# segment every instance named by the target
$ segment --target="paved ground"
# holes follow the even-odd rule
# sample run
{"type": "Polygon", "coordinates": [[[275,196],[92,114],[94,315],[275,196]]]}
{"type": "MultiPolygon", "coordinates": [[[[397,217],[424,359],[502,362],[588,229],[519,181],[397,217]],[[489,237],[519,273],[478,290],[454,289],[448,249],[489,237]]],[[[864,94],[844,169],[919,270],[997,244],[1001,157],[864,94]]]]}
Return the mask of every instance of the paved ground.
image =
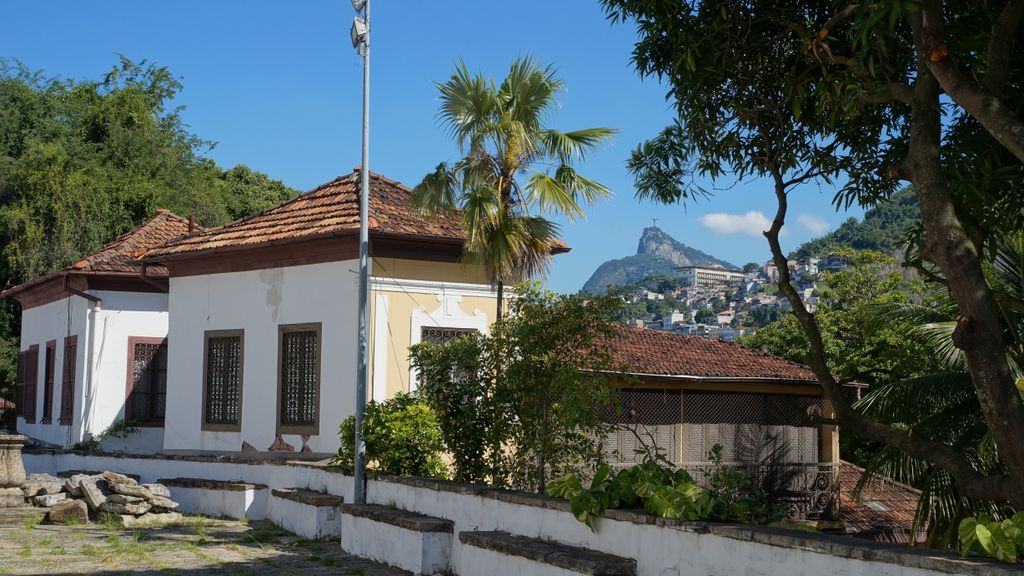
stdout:
{"type": "Polygon", "coordinates": [[[103,575],[126,574],[195,575],[207,576],[288,575],[314,576],[329,575],[397,576],[403,572],[343,554],[337,542],[314,542],[295,537],[265,522],[245,522],[189,517],[179,525],[161,528],[125,529],[109,524],[91,524],[87,526],[54,526],[37,524],[39,517],[29,516],[16,523],[0,524],[0,574],[84,574],[103,575]]]}

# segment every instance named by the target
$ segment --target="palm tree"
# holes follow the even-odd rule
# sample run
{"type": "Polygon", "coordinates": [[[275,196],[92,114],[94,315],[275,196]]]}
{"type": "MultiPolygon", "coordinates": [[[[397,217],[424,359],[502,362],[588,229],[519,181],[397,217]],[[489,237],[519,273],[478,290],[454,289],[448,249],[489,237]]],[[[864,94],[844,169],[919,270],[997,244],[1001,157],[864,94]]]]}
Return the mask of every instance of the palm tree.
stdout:
{"type": "MultiPolygon", "coordinates": [[[[933,306],[899,303],[880,304],[872,307],[869,321],[896,325],[910,338],[927,343],[941,361],[945,372],[881,384],[873,388],[854,406],[878,420],[910,429],[916,434],[954,446],[979,472],[990,476],[1005,473],[998,451],[984,420],[974,387],[966,370],[963,352],[954,345],[957,308],[944,288],[933,306]]],[[[922,492],[914,523],[914,531],[927,526],[929,545],[940,547],[956,547],[957,528],[962,518],[983,514],[997,518],[1011,517],[1014,511],[1008,502],[970,499],[960,494],[956,483],[946,471],[932,464],[912,457],[890,446],[884,446],[867,464],[859,488],[878,474],[917,486],[922,492]]],[[[1000,297],[1008,362],[1024,397],[1024,295],[1024,233],[1018,231],[1001,235],[985,262],[986,276],[1000,297]]]]}
{"type": "Polygon", "coordinates": [[[584,216],[583,207],[610,195],[610,189],[578,173],[573,166],[614,135],[615,129],[595,128],[564,132],[545,127],[545,123],[557,104],[556,95],[565,88],[552,67],[542,67],[531,58],[516,58],[500,85],[481,74],[471,74],[461,61],[447,82],[437,84],[441,100],[439,117],[459,147],[462,158],[452,164],[442,163],[415,188],[413,200],[418,208],[429,214],[459,210],[466,233],[463,255],[465,261],[483,264],[498,292],[497,319],[502,315],[504,283],[523,281],[546,272],[552,252],[560,245],[556,237],[558,226],[538,213],[562,214],[571,221],[584,216]]]}

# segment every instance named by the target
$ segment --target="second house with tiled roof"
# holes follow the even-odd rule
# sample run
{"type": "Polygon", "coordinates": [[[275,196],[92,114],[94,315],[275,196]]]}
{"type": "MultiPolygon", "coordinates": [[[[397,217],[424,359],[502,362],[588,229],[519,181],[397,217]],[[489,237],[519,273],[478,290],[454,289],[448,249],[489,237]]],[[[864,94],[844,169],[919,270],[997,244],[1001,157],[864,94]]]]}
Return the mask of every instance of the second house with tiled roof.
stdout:
{"type": "Polygon", "coordinates": [[[155,452],[162,448],[166,383],[168,316],[167,271],[163,266],[143,264],[141,257],[150,249],[189,233],[190,221],[162,209],[154,217],[76,263],[3,291],[0,296],[16,298],[21,305],[21,328],[15,401],[18,431],[47,444],[65,447],[103,433],[120,419],[136,422],[139,431],[124,438],[113,437],[103,444],[103,449],[155,452]]]}
{"type": "MultiPolygon", "coordinates": [[[[331,454],[339,447],[338,427],[355,409],[358,268],[359,176],[358,171],[330,182],[260,214],[175,241],[151,252],[145,261],[167,267],[170,273],[170,344],[164,451],[300,451],[331,454]]],[[[370,179],[370,252],[371,258],[370,399],[381,400],[416,387],[416,377],[408,362],[408,346],[426,340],[443,340],[469,330],[485,332],[495,317],[496,298],[482,266],[462,263],[463,234],[458,217],[425,218],[412,209],[409,188],[373,173],[370,179]]]]}

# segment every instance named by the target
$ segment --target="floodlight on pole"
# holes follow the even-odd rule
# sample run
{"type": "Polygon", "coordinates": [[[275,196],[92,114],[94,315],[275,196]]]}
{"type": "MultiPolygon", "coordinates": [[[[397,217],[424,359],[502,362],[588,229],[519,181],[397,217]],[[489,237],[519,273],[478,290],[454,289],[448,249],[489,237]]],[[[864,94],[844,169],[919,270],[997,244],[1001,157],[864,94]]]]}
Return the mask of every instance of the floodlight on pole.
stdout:
{"type": "Polygon", "coordinates": [[[369,199],[369,105],[370,59],[369,49],[370,37],[370,0],[352,0],[353,7],[363,11],[363,15],[354,18],[351,30],[352,43],[363,59],[362,157],[360,173],[359,273],[359,284],[357,332],[355,420],[354,489],[354,503],[365,503],[366,491],[365,466],[366,462],[365,445],[362,427],[367,400],[369,359],[368,354],[369,299],[370,293],[369,279],[370,275],[368,223],[369,199]]]}

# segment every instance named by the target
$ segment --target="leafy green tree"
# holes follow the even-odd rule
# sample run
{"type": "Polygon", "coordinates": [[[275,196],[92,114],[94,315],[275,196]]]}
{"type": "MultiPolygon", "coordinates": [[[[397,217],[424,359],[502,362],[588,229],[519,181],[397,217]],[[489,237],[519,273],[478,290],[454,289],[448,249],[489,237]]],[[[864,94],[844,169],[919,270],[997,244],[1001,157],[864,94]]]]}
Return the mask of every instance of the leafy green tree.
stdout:
{"type": "Polygon", "coordinates": [[[486,476],[495,485],[543,491],[548,477],[574,471],[591,471],[602,458],[600,439],[606,426],[600,416],[615,406],[615,386],[623,381],[607,352],[608,341],[615,336],[613,322],[623,299],[613,295],[558,295],[529,284],[516,287],[517,298],[510,302],[510,314],[491,326],[490,335],[454,340],[444,344],[422,344],[411,347],[410,357],[423,376],[419,392],[438,415],[447,450],[451,451],[457,477],[478,480],[486,476]]]}
{"type": "Polygon", "coordinates": [[[701,324],[715,324],[717,320],[717,316],[714,310],[709,307],[702,307],[695,312],[694,317],[695,322],[701,324]]]}
{"type": "MultiPolygon", "coordinates": [[[[370,401],[366,408],[362,426],[368,463],[381,472],[389,474],[444,478],[448,475],[441,455],[443,448],[442,436],[437,417],[426,403],[408,394],[401,393],[383,402],[370,401]]],[[[355,446],[355,415],[348,417],[340,426],[341,445],[335,463],[352,469],[355,446]]]]}
{"type": "MultiPolygon", "coordinates": [[[[122,57],[99,81],[52,78],[6,59],[0,59],[0,286],[8,287],[68,265],[152,216],[157,208],[167,208],[183,215],[193,215],[201,225],[214,225],[259,211],[297,193],[285,185],[240,165],[226,172],[204,155],[212,145],[189,132],[180,117],[180,109],[170,105],[183,86],[166,68],[122,57]]],[[[0,394],[12,384],[20,316],[15,303],[6,298],[0,305],[0,394]]]]}
{"type": "Polygon", "coordinates": [[[755,262],[750,262],[743,265],[742,270],[746,274],[758,272],[761,270],[761,265],[755,262]]]}
{"type": "Polygon", "coordinates": [[[459,209],[467,236],[464,247],[464,259],[484,264],[498,290],[498,319],[503,313],[503,284],[524,281],[545,272],[553,250],[558,246],[556,224],[532,212],[563,214],[571,220],[584,216],[583,207],[610,195],[609,189],[575,171],[574,164],[585,159],[597,146],[609,141],[616,131],[608,128],[592,128],[563,132],[544,125],[558,104],[556,97],[565,88],[552,67],[542,67],[531,58],[516,58],[500,85],[481,74],[472,74],[461,62],[447,82],[438,85],[441,103],[439,117],[454,138],[464,156],[453,164],[442,163],[415,188],[414,202],[429,214],[459,209]]]}
{"type": "Polygon", "coordinates": [[[1024,105],[1024,68],[1014,65],[1022,19],[1021,3],[1015,0],[986,4],[936,1],[847,4],[814,2],[770,3],[685,1],[601,0],[612,20],[637,22],[639,36],[633,59],[640,74],[662,77],[679,114],[678,121],[636,151],[631,162],[640,195],[674,203],[706,192],[692,175],[762,177],[770,180],[779,207],[766,236],[780,274],[779,286],[808,337],[810,365],[836,409],[839,425],[941,466],[951,474],[964,494],[981,499],[1008,499],[1024,507],[1024,406],[1007,361],[1004,308],[1016,299],[986,281],[983,262],[1008,232],[1022,229],[1024,197],[1018,193],[1024,179],[1019,141],[1024,139],[1019,117],[1024,105]],[[962,351],[985,421],[1008,471],[992,476],[974,466],[955,446],[870,419],[845,400],[840,384],[830,372],[821,330],[791,284],[778,237],[787,216],[789,195],[800,186],[843,180],[835,203],[872,205],[910,183],[917,197],[923,221],[912,238],[909,262],[948,289],[959,311],[955,343],[962,351]],[[944,105],[944,89],[956,105],[944,105]]]}

